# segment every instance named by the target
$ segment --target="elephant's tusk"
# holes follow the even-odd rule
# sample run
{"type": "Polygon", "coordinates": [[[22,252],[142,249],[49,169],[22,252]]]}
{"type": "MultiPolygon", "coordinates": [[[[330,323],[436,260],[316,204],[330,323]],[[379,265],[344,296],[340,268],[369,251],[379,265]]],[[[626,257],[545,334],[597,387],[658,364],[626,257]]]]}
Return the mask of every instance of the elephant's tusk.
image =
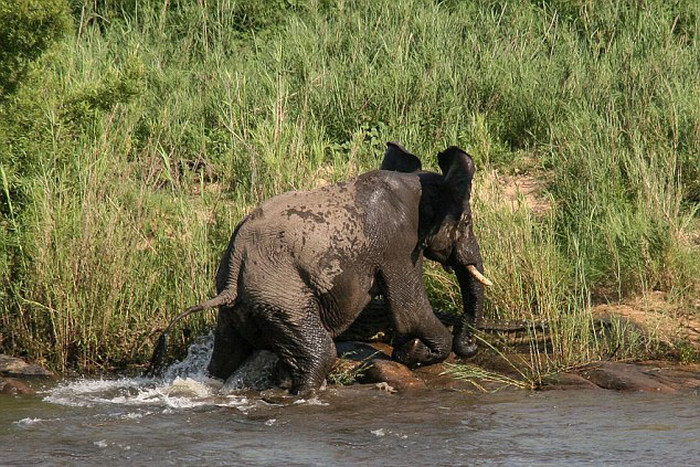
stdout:
{"type": "Polygon", "coordinates": [[[478,281],[487,286],[491,286],[493,285],[492,281],[491,281],[482,274],[478,270],[474,265],[469,265],[465,268],[467,268],[468,272],[474,276],[478,281]]]}

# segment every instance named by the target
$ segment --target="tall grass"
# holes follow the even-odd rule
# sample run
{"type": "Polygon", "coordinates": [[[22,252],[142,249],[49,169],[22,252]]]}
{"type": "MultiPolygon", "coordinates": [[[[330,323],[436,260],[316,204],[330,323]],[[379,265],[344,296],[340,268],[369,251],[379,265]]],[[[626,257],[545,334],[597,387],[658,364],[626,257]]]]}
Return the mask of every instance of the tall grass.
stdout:
{"type": "MultiPolygon", "coordinates": [[[[659,288],[682,300],[689,297],[700,274],[698,256],[687,238],[700,194],[700,74],[698,38],[700,8],[692,2],[452,2],[238,1],[178,2],[127,0],[120,2],[73,2],[74,31],[30,66],[20,87],[0,106],[0,162],[4,172],[0,232],[0,348],[31,355],[58,369],[107,369],[145,360],[154,334],[177,311],[213,293],[214,268],[236,222],[258,202],[280,192],[340,180],[377,167],[386,140],[399,140],[435,169],[435,152],[455,143],[472,152],[480,169],[474,209],[486,265],[497,286],[488,291],[488,317],[546,318],[558,323],[547,357],[556,366],[596,359],[617,344],[595,335],[588,308],[592,300],[613,300],[659,288]],[[546,174],[553,209],[544,217],[500,203],[485,174],[520,170],[524,167],[546,174]]],[[[451,278],[432,269],[427,272],[432,300],[440,306],[458,302],[451,278]]],[[[201,332],[212,316],[192,320],[193,332],[201,332]]]]}

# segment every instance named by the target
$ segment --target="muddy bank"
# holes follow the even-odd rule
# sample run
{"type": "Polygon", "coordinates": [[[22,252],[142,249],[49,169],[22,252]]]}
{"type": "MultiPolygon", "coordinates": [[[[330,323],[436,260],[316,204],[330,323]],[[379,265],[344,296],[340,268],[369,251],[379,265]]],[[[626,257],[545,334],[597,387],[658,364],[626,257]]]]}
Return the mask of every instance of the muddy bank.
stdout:
{"type": "MultiPolygon", "coordinates": [[[[338,343],[338,354],[344,356],[338,360],[335,371],[356,374],[356,380],[362,384],[375,384],[378,388],[392,392],[427,389],[448,389],[474,392],[513,389],[520,387],[515,382],[523,379],[504,358],[484,351],[468,362],[458,361],[453,354],[446,362],[417,369],[413,371],[390,359],[392,348],[385,344],[372,344],[357,342],[338,343]],[[454,363],[468,363],[476,369],[475,376],[465,379],[454,374],[454,363]],[[494,377],[478,378],[478,370],[504,376],[501,381],[494,381],[494,377]]],[[[608,361],[592,363],[576,370],[545,376],[542,381],[532,385],[533,389],[556,390],[588,389],[633,392],[670,393],[700,392],[700,364],[681,364],[667,361],[625,362],[608,361]]],[[[529,383],[525,382],[521,387],[526,387],[529,383]]]]}

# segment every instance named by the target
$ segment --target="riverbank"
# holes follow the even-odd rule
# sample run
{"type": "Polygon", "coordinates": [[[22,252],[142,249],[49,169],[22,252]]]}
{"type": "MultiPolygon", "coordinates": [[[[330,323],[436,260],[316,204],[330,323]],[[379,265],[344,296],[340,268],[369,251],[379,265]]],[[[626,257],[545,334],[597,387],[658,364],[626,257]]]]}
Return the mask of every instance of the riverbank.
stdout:
{"type": "MultiPolygon", "coordinates": [[[[446,362],[412,370],[390,359],[392,348],[385,344],[371,344],[359,342],[338,343],[339,357],[329,379],[329,387],[340,387],[358,384],[393,394],[419,390],[452,390],[464,392],[496,392],[504,390],[581,390],[602,389],[626,392],[647,392],[664,394],[685,393],[699,394],[700,388],[700,363],[683,364],[670,361],[618,362],[607,361],[594,362],[579,368],[549,374],[537,385],[523,379],[523,374],[512,362],[523,361],[526,355],[507,355],[482,352],[469,362],[460,362],[453,353],[446,362]]],[[[52,385],[57,379],[53,373],[37,365],[28,363],[21,359],[0,354],[0,394],[9,395],[33,394],[37,385],[52,385]]],[[[264,364],[256,370],[264,373],[264,364]]],[[[252,375],[251,382],[261,375],[252,375]]]]}
{"type": "Polygon", "coordinates": [[[35,392],[31,385],[38,380],[54,379],[54,374],[48,370],[38,365],[26,362],[25,360],[7,355],[0,354],[0,394],[14,395],[21,394],[31,394],[35,392]]]}
{"type": "Polygon", "coordinates": [[[384,344],[369,344],[349,341],[338,346],[339,353],[345,355],[336,365],[336,373],[345,374],[346,381],[356,381],[363,384],[374,384],[378,389],[390,392],[431,389],[445,389],[474,392],[489,392],[518,389],[541,390],[569,390],[602,389],[630,392],[679,393],[689,392],[697,394],[700,389],[700,363],[683,364],[671,361],[653,361],[631,362],[609,361],[592,362],[574,369],[546,374],[538,383],[528,379],[519,366],[531,358],[525,354],[507,354],[483,351],[468,362],[460,361],[453,354],[448,361],[411,371],[403,365],[390,360],[392,348],[384,344]]]}

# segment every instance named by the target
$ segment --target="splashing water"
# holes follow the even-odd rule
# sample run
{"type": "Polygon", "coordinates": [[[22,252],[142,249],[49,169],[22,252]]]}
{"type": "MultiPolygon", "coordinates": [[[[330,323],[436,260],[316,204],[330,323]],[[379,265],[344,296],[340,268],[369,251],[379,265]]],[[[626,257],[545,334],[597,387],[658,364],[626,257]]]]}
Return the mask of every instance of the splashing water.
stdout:
{"type": "Polygon", "coordinates": [[[62,383],[48,391],[43,401],[71,407],[124,406],[155,410],[168,410],[207,406],[234,407],[244,412],[263,402],[256,398],[250,398],[240,392],[247,390],[262,390],[272,386],[273,368],[277,361],[277,357],[273,353],[262,351],[254,353],[224,384],[219,380],[211,378],[206,374],[206,368],[213,350],[213,334],[198,338],[189,348],[187,356],[183,361],[174,363],[167,368],[161,378],[139,377],[111,379],[80,379],[62,383]]]}
{"type": "Polygon", "coordinates": [[[274,353],[267,351],[259,351],[250,356],[232,376],[228,378],[221,391],[225,393],[247,389],[260,390],[267,389],[273,385],[274,377],[274,370],[279,358],[274,353]]]}

